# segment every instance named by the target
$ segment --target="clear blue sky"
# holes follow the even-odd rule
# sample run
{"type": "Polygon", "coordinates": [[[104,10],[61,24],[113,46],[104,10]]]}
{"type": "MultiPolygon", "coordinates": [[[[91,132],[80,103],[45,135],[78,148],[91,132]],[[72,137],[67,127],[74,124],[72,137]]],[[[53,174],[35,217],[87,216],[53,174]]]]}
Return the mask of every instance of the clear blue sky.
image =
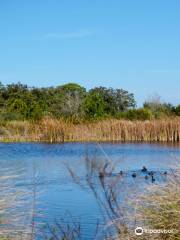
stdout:
{"type": "Polygon", "coordinates": [[[161,96],[163,100],[172,102],[174,104],[180,103],[180,0],[174,0],[56,0],[0,0],[0,81],[5,84],[20,81],[31,86],[54,86],[69,82],[75,82],[84,86],[88,89],[97,86],[102,85],[107,87],[124,88],[134,93],[140,106],[144,99],[151,94],[157,93],[161,96]]]}

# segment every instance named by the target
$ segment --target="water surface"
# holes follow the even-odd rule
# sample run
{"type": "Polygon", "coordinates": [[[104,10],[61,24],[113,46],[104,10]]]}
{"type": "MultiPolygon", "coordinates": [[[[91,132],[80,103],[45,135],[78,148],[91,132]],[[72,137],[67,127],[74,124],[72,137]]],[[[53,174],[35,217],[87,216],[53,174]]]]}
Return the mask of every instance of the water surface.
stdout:
{"type": "Polygon", "coordinates": [[[11,224],[14,228],[19,227],[17,222],[22,221],[21,226],[32,221],[30,209],[35,207],[35,224],[38,230],[46,223],[50,224],[56,221],[69,221],[69,216],[81,222],[83,230],[83,240],[92,239],[92,235],[98,219],[102,220],[101,212],[93,194],[86,184],[85,178],[86,176],[85,159],[87,155],[91,158],[104,159],[110,159],[116,165],[115,174],[121,170],[124,172],[129,173],[128,177],[129,181],[133,182],[137,180],[131,178],[131,173],[135,171],[138,172],[144,166],[155,171],[164,171],[172,168],[175,164],[175,157],[180,156],[180,149],[178,145],[131,143],[132,144],[124,143],[105,143],[101,144],[91,143],[85,143],[45,144],[23,143],[0,143],[0,172],[2,177],[8,175],[14,177],[10,178],[5,178],[0,182],[1,192],[0,197],[3,198],[4,191],[11,196],[17,194],[22,201],[23,209],[21,205],[15,208],[11,207],[11,224]],[[67,169],[67,165],[71,167],[78,175],[84,186],[83,188],[74,182],[67,169]],[[16,215],[19,211],[19,216],[16,215]]]}

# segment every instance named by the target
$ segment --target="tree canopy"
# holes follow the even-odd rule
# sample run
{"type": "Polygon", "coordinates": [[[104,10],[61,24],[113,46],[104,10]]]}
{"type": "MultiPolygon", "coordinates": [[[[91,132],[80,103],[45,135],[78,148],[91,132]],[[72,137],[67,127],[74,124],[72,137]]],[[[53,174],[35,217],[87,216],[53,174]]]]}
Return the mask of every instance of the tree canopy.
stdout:
{"type": "Polygon", "coordinates": [[[103,87],[103,86],[93,88],[87,91],[85,88],[75,83],[70,83],[55,87],[40,88],[32,87],[31,88],[26,85],[19,83],[6,85],[6,86],[0,83],[0,120],[38,120],[46,116],[49,116],[55,118],[68,118],[79,121],[80,120],[90,120],[109,117],[122,118],[133,120],[144,119],[142,120],[150,119],[153,117],[159,117],[163,112],[163,115],[180,115],[180,106],[175,107],[170,104],[165,103],[161,103],[158,101],[145,101],[143,109],[136,109],[136,102],[133,94],[120,88],[116,89],[103,87]]]}

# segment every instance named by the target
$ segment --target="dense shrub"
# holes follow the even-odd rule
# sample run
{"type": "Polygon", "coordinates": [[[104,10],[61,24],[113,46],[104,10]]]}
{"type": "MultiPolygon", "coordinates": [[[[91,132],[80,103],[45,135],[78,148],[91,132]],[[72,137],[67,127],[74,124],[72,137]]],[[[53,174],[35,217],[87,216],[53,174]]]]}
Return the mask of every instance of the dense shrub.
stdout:
{"type": "Polygon", "coordinates": [[[178,105],[175,109],[175,114],[178,116],[180,116],[180,105],[178,105]]]}
{"type": "Polygon", "coordinates": [[[152,102],[145,102],[144,104],[144,108],[150,110],[152,113],[154,118],[158,119],[160,118],[167,117],[171,116],[175,114],[175,110],[174,106],[169,103],[152,102]]]}
{"type": "Polygon", "coordinates": [[[152,118],[152,112],[150,110],[142,108],[138,109],[133,109],[126,112],[124,112],[117,114],[117,117],[120,119],[137,120],[151,120],[152,118]]]}

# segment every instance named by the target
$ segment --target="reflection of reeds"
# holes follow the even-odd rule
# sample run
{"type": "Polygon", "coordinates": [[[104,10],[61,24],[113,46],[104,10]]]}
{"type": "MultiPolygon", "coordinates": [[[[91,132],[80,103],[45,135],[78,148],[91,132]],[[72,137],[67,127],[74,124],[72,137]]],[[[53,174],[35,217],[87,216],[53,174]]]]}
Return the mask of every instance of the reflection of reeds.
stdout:
{"type": "MultiPolygon", "coordinates": [[[[12,182],[17,180],[19,176],[20,175],[15,175],[12,170],[8,169],[3,169],[4,171],[0,170],[0,187],[1,191],[0,198],[0,239],[11,239],[11,237],[13,225],[14,222],[17,228],[17,224],[20,220],[20,217],[18,213],[13,214],[16,210],[18,207],[20,203],[18,198],[19,198],[20,193],[12,186],[12,182]]],[[[14,231],[16,232],[18,229],[15,228],[14,231]]],[[[15,235],[13,239],[17,239],[15,235]]]]}
{"type": "Polygon", "coordinates": [[[41,235],[42,239],[47,240],[78,240],[82,239],[81,232],[81,225],[79,221],[80,220],[74,220],[74,219],[71,215],[67,214],[66,215],[66,219],[62,218],[58,221],[53,222],[55,223],[50,224],[46,224],[40,232],[41,232],[41,235]]]}
{"type": "MultiPolygon", "coordinates": [[[[19,194],[15,191],[14,190],[10,183],[13,181],[15,181],[19,176],[20,175],[15,175],[12,171],[8,169],[4,169],[4,171],[1,170],[0,173],[0,187],[1,191],[0,198],[0,214],[1,218],[0,219],[2,225],[5,221],[6,223],[6,213],[9,213],[9,210],[12,208],[16,207],[16,202],[18,195],[19,194]]],[[[2,229],[0,227],[0,234],[2,229]]]]}
{"type": "Polygon", "coordinates": [[[13,170],[9,168],[10,169],[0,169],[0,187],[1,191],[0,196],[0,240],[35,240],[35,212],[36,196],[37,194],[35,184],[35,169],[33,168],[32,188],[33,186],[32,192],[26,189],[16,187],[15,183],[19,181],[22,175],[22,172],[19,168],[19,173],[15,175],[13,170]],[[32,208],[31,205],[31,200],[32,202],[32,208]]]}
{"type": "Polygon", "coordinates": [[[1,130],[0,141],[43,141],[47,142],[90,141],[135,141],[176,142],[180,142],[180,118],[175,118],[161,120],[143,121],[129,121],[112,119],[110,120],[103,120],[95,122],[89,123],[82,123],[76,124],[60,119],[61,120],[47,118],[35,123],[27,122],[28,121],[20,122],[12,121],[5,124],[1,124],[1,130]]]}

